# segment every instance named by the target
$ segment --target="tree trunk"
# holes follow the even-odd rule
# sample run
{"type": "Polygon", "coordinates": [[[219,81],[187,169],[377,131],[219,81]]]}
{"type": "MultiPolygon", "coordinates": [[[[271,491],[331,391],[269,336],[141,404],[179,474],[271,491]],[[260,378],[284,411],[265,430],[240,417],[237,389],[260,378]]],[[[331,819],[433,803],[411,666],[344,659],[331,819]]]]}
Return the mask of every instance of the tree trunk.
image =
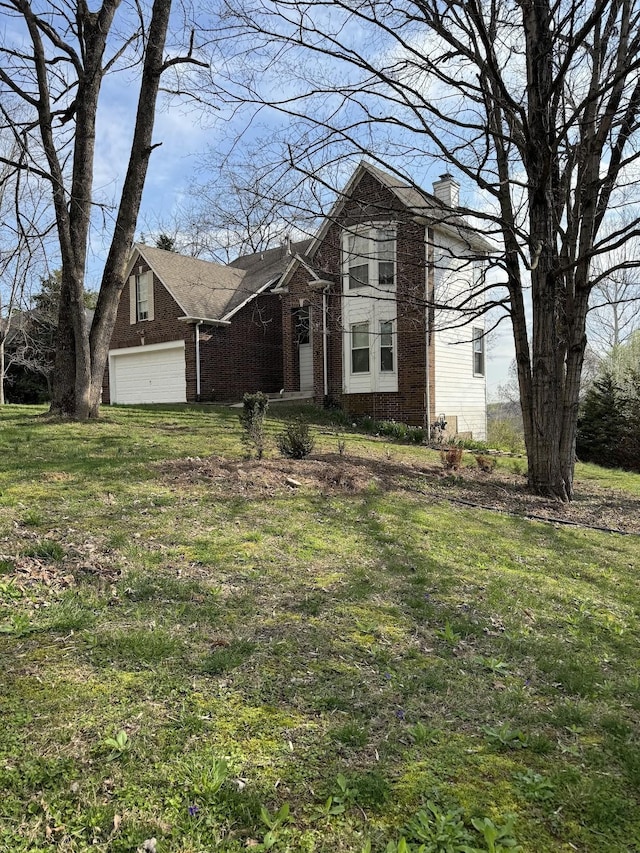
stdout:
{"type": "Polygon", "coordinates": [[[4,405],[5,403],[4,385],[5,379],[5,338],[3,334],[0,338],[0,405],[4,405]]]}
{"type": "Polygon", "coordinates": [[[68,234],[58,223],[63,249],[62,280],[56,360],[51,408],[51,413],[80,420],[98,417],[101,399],[102,382],[120,296],[125,284],[125,271],[133,239],[151,152],[156,103],[161,75],[166,68],[163,56],[172,0],[154,0],[145,46],[142,77],[133,140],[112,241],[104,270],[92,326],[88,329],[82,300],[84,267],[91,201],[90,197],[95,139],[95,118],[102,72],[101,62],[106,34],[96,20],[86,24],[94,27],[92,49],[85,60],[91,65],[85,72],[88,95],[78,109],[72,197],[79,200],[70,206],[68,234]],[[68,237],[69,251],[64,251],[64,237],[68,237]]]}
{"type": "Polygon", "coordinates": [[[71,316],[70,294],[67,289],[61,287],[57,329],[56,334],[54,371],[51,383],[51,396],[50,413],[56,416],[66,418],[74,418],[76,413],[75,396],[76,355],[75,350],[75,338],[71,316]]]}

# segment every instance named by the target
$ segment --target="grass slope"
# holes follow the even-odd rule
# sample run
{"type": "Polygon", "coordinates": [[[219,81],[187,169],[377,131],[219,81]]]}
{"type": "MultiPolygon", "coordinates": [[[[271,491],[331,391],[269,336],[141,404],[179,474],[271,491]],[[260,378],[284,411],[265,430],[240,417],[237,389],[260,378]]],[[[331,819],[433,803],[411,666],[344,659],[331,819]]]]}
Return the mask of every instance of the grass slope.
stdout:
{"type": "MultiPolygon", "coordinates": [[[[221,408],[108,409],[101,421],[85,426],[47,422],[25,406],[0,410],[0,662],[2,669],[0,764],[0,850],[133,852],[154,837],[158,853],[204,853],[211,850],[338,851],[628,851],[640,851],[639,634],[639,538],[561,527],[449,504],[402,488],[387,488],[377,479],[349,488],[292,487],[260,478],[260,466],[237,467],[234,480],[224,467],[243,455],[236,413],[221,408]],[[198,460],[218,458],[218,476],[202,476],[198,460]]],[[[428,452],[344,434],[349,454],[424,460],[428,452]]],[[[582,475],[640,495],[640,477],[612,475],[590,466],[582,475]]],[[[319,450],[335,450],[336,437],[322,424],[317,427],[319,450]]]]}

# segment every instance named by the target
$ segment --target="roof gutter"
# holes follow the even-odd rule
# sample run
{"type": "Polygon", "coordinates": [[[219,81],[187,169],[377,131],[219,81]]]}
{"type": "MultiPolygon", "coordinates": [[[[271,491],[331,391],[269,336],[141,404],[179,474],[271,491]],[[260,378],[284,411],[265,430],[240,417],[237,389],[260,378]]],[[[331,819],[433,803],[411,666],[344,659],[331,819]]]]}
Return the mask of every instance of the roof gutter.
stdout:
{"type": "Polygon", "coordinates": [[[187,316],[177,317],[179,321],[188,323],[197,324],[203,323],[208,325],[221,326],[226,327],[231,325],[231,321],[203,317],[187,316]]]}

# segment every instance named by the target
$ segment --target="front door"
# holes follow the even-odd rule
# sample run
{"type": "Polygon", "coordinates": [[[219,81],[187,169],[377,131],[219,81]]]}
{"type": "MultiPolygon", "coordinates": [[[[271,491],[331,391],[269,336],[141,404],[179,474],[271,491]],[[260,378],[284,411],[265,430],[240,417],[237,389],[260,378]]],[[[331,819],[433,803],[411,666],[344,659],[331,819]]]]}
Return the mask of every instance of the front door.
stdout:
{"type": "Polygon", "coordinates": [[[299,361],[299,385],[300,391],[313,391],[313,364],[311,330],[311,310],[309,306],[305,306],[297,309],[295,327],[299,361]]]}

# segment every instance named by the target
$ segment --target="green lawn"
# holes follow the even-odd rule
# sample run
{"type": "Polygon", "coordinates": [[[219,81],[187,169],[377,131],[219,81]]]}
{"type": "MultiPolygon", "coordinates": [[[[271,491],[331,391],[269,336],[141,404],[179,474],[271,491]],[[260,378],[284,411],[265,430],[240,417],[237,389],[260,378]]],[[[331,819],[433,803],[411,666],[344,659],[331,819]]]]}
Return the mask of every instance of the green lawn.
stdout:
{"type": "MultiPolygon", "coordinates": [[[[182,407],[105,409],[101,421],[87,425],[52,423],[27,406],[0,408],[0,652],[2,669],[0,763],[0,851],[101,851],[133,853],[153,836],[158,853],[258,850],[374,853],[484,851],[640,851],[640,648],[638,631],[640,538],[569,528],[463,507],[370,478],[365,484],[287,485],[284,476],[296,479],[296,462],[275,462],[274,438],[281,409],[272,412],[268,461],[237,466],[244,453],[236,409],[182,407]]],[[[315,426],[320,457],[346,443],[345,456],[437,463],[437,453],[337,432],[325,418],[315,426]]],[[[640,477],[584,466],[578,476],[639,496],[640,477]]]]}

